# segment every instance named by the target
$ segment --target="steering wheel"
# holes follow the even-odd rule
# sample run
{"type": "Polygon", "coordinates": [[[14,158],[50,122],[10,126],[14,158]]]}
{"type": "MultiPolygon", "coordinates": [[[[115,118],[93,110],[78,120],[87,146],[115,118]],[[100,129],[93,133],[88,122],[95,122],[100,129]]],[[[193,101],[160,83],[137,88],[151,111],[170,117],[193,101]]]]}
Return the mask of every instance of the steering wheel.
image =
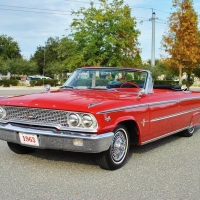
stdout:
{"type": "Polygon", "coordinates": [[[132,85],[139,89],[140,89],[139,85],[135,84],[137,83],[130,82],[126,82],[124,83],[119,87],[122,88],[130,88],[125,86],[126,85],[132,85]]]}

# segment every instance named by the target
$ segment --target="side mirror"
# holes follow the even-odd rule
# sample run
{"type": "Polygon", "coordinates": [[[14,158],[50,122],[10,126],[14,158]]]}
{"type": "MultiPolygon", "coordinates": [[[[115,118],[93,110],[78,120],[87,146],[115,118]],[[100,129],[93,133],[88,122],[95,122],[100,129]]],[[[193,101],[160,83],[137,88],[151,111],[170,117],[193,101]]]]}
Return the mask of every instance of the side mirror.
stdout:
{"type": "Polygon", "coordinates": [[[50,87],[52,87],[48,84],[44,86],[43,92],[45,93],[49,93],[50,91],[50,87]]]}
{"type": "Polygon", "coordinates": [[[137,97],[135,98],[138,98],[145,94],[145,90],[143,89],[141,89],[138,93],[137,97]]]}

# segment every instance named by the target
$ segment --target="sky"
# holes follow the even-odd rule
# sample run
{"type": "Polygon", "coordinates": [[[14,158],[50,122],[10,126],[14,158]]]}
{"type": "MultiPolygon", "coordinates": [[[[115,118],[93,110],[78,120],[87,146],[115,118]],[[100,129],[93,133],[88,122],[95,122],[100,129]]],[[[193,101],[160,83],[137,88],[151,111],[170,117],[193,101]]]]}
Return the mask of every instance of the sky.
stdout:
{"type": "MultiPolygon", "coordinates": [[[[12,37],[14,41],[18,42],[22,54],[24,58],[29,59],[35,52],[38,46],[45,46],[45,43],[49,37],[57,37],[61,38],[70,34],[70,26],[75,16],[70,15],[72,10],[77,11],[81,7],[88,8],[90,0],[30,0],[26,1],[22,0],[1,0],[0,5],[0,35],[6,35],[12,37]]],[[[151,59],[152,35],[152,22],[150,20],[154,11],[156,15],[155,28],[155,58],[158,59],[165,53],[161,49],[161,42],[164,32],[168,30],[167,23],[169,17],[172,10],[172,0],[124,0],[124,4],[129,6],[131,9],[131,16],[136,18],[137,24],[137,28],[141,33],[138,39],[140,44],[141,54],[142,60],[146,60],[151,59]]],[[[193,0],[194,9],[200,17],[200,0],[193,0]]],[[[99,0],[93,0],[95,6],[99,6],[99,0]]]]}

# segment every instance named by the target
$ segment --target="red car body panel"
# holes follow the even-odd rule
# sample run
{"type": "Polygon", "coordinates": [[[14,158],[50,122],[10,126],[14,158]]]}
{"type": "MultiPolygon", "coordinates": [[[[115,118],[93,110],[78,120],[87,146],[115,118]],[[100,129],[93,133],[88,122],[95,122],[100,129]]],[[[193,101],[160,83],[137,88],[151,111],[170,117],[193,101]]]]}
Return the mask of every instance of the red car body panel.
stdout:
{"type": "Polygon", "coordinates": [[[153,94],[149,94],[136,98],[136,94],[130,93],[130,89],[126,89],[117,91],[78,90],[77,90],[67,89],[48,93],[34,94],[4,99],[0,101],[0,105],[30,107],[62,110],[92,113],[96,118],[98,122],[98,127],[97,134],[101,134],[106,132],[113,131],[117,124],[124,121],[129,120],[135,121],[138,128],[138,145],[172,132],[189,126],[191,124],[196,125],[200,123],[200,93],[194,92],[175,92],[168,90],[155,89],[153,94]],[[106,120],[108,118],[111,120],[106,120]]]}

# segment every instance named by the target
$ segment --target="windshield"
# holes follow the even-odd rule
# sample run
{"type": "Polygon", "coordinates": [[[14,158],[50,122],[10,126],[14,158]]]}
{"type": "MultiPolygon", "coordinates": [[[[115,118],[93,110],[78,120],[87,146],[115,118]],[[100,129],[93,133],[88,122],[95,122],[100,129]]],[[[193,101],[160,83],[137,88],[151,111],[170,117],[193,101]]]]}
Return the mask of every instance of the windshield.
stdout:
{"type": "Polygon", "coordinates": [[[91,68],[87,67],[89,68],[84,68],[78,69],[73,73],[65,83],[63,87],[69,88],[86,89],[102,89],[102,90],[115,88],[136,88],[140,89],[140,88],[144,89],[146,86],[148,74],[147,71],[140,70],[136,70],[129,68],[130,69],[124,68],[108,68],[104,67],[100,68],[91,68]]]}

